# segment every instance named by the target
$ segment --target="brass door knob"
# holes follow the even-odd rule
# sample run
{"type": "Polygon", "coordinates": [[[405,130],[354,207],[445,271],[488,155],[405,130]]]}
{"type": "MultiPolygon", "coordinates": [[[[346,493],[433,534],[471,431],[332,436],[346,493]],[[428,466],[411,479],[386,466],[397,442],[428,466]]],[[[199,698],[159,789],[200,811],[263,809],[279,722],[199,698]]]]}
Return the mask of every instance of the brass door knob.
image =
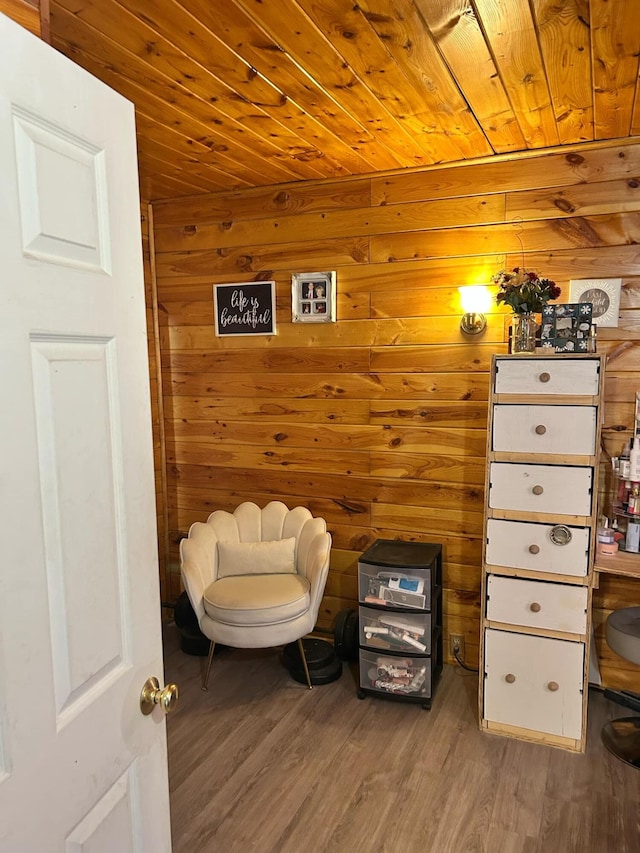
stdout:
{"type": "Polygon", "coordinates": [[[542,424],[538,424],[535,429],[535,433],[539,435],[544,435],[546,432],[546,426],[542,424]]]}
{"type": "Polygon", "coordinates": [[[505,681],[510,684],[515,682],[516,678],[517,677],[513,674],[509,673],[505,676],[505,681]]]}
{"type": "Polygon", "coordinates": [[[541,605],[537,602],[532,602],[530,605],[530,610],[533,612],[540,612],[541,608],[541,605]]]}
{"type": "Polygon", "coordinates": [[[536,544],[531,544],[529,547],[529,553],[534,554],[534,555],[539,553],[540,551],[540,547],[536,544]]]}
{"type": "Polygon", "coordinates": [[[544,490],[542,485],[535,485],[532,489],[533,494],[538,495],[542,495],[544,490]]]}
{"type": "Polygon", "coordinates": [[[550,381],[550,375],[548,372],[544,372],[539,375],[539,381],[543,383],[546,383],[550,381]]]}
{"type": "Polygon", "coordinates": [[[548,684],[548,688],[550,692],[555,692],[559,690],[559,685],[558,683],[554,681],[550,681],[548,684]]]}
{"type": "Polygon", "coordinates": [[[142,714],[149,715],[153,710],[155,705],[159,705],[166,715],[175,708],[179,697],[179,691],[177,685],[172,683],[167,685],[162,689],[160,689],[158,678],[150,677],[145,683],[142,689],[140,697],[140,706],[142,714]]]}

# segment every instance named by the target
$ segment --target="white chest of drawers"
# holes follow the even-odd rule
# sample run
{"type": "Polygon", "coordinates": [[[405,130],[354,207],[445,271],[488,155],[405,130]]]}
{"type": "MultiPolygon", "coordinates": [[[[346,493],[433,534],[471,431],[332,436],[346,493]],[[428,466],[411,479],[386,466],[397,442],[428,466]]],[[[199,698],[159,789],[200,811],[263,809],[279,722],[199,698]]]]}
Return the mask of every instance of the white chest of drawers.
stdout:
{"type": "Polygon", "coordinates": [[[597,520],[596,510],[599,439],[602,414],[603,366],[601,355],[558,355],[550,357],[526,356],[494,356],[489,411],[482,584],[483,607],[480,672],[480,726],[485,731],[558,746],[575,751],[584,751],[585,739],[592,568],[597,520]]]}

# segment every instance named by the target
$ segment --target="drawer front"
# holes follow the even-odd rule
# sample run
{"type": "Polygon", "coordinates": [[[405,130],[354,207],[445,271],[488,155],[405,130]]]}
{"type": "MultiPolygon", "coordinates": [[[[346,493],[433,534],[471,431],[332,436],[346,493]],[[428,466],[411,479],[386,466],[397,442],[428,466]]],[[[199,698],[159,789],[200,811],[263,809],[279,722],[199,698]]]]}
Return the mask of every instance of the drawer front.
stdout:
{"type": "Polygon", "coordinates": [[[491,463],[490,471],[489,507],[495,509],[589,516],[591,512],[591,495],[593,472],[591,467],[534,465],[506,463],[491,463]]]}
{"type": "Polygon", "coordinates": [[[406,657],[383,654],[360,650],[360,687],[376,690],[381,693],[400,696],[424,698],[431,696],[431,659],[427,657],[406,657]]]}
{"type": "Polygon", "coordinates": [[[501,394],[528,394],[551,395],[594,396],[598,394],[600,381],[599,368],[599,361],[586,359],[530,359],[518,357],[509,359],[496,359],[495,392],[501,394]]]}
{"type": "Polygon", "coordinates": [[[487,616],[488,620],[527,627],[581,634],[586,634],[587,626],[587,611],[588,591],[586,587],[540,581],[526,580],[490,575],[487,584],[487,616]]]}
{"type": "Polygon", "coordinates": [[[493,450],[511,452],[595,455],[596,450],[596,426],[597,412],[596,407],[560,406],[498,405],[493,409],[493,450]]]}
{"type": "Polygon", "coordinates": [[[576,739],[581,739],[582,725],[584,645],[580,643],[488,629],[485,634],[484,716],[487,720],[576,739]]]}
{"type": "Polygon", "coordinates": [[[408,612],[396,613],[364,607],[359,607],[359,618],[360,646],[399,653],[416,653],[431,654],[431,614],[427,612],[420,612],[412,613],[408,612]]]}
{"type": "Polygon", "coordinates": [[[366,563],[358,562],[358,579],[359,601],[383,606],[427,610],[431,608],[431,569],[412,570],[408,569],[391,569],[366,563]]]}
{"type": "Polygon", "coordinates": [[[491,565],[569,575],[577,577],[586,577],[589,563],[590,529],[585,527],[566,527],[557,533],[569,532],[570,540],[565,544],[560,544],[553,541],[552,536],[563,541],[555,534],[559,525],[553,525],[492,519],[487,519],[486,562],[491,565]]]}

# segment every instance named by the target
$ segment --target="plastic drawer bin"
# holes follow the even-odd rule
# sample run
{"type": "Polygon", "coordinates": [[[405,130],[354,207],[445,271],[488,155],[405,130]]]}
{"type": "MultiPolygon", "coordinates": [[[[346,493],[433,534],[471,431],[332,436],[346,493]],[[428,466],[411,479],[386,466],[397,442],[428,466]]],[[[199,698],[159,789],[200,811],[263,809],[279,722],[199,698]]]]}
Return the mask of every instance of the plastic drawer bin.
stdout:
{"type": "Polygon", "coordinates": [[[360,645],[363,647],[399,653],[418,653],[431,654],[431,612],[418,612],[414,613],[377,610],[367,607],[359,607],[360,645]]]}
{"type": "Polygon", "coordinates": [[[367,690],[371,690],[387,695],[428,699],[431,694],[431,661],[429,657],[415,656],[395,656],[361,650],[360,661],[360,686],[367,690]]]}
{"type": "Polygon", "coordinates": [[[407,569],[396,569],[359,562],[358,567],[358,576],[359,598],[361,602],[384,606],[425,610],[431,608],[431,587],[430,570],[426,569],[415,570],[407,569]]]}

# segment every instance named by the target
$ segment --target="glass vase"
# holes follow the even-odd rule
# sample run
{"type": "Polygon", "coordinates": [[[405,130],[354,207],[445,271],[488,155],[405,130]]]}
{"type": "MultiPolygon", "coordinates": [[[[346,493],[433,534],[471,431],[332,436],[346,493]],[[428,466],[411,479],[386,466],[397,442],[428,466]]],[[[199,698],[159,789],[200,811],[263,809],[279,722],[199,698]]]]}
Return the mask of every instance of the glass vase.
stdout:
{"type": "Polygon", "coordinates": [[[512,318],[511,329],[511,352],[514,354],[530,354],[535,352],[536,346],[536,342],[537,320],[535,314],[529,313],[525,314],[514,314],[512,318]]]}

